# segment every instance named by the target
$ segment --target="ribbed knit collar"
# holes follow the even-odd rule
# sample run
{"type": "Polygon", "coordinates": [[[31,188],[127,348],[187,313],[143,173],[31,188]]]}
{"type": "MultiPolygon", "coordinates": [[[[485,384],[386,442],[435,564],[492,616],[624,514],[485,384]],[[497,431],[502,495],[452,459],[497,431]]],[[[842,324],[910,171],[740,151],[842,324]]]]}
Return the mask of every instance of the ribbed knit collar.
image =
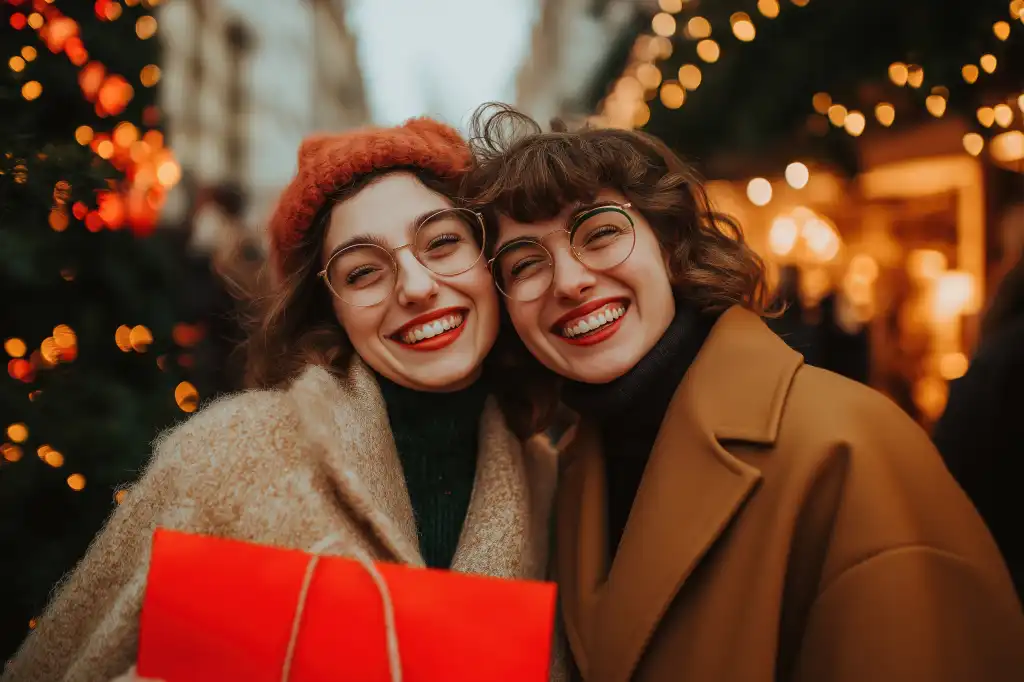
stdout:
{"type": "Polygon", "coordinates": [[[615,428],[636,432],[657,431],[675,391],[700,349],[714,321],[713,317],[702,315],[686,307],[680,307],[665,333],[648,353],[627,373],[605,384],[588,384],[571,381],[566,382],[562,396],[565,403],[583,416],[605,424],[614,419],[615,428]]]}

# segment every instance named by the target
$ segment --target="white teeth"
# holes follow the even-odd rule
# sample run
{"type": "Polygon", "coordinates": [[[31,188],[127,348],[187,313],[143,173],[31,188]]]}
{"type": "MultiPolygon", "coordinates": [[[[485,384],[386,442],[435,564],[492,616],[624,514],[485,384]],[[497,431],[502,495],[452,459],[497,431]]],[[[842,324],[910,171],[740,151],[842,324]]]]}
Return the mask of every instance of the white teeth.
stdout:
{"type": "Polygon", "coordinates": [[[571,338],[593,331],[618,319],[625,313],[625,306],[613,304],[604,308],[599,311],[584,318],[579,319],[573,323],[562,328],[562,335],[566,337],[571,338]]]}
{"type": "Polygon", "coordinates": [[[423,340],[428,339],[460,326],[464,321],[461,314],[453,314],[424,324],[406,332],[402,336],[402,341],[407,344],[414,344],[423,340]]]}

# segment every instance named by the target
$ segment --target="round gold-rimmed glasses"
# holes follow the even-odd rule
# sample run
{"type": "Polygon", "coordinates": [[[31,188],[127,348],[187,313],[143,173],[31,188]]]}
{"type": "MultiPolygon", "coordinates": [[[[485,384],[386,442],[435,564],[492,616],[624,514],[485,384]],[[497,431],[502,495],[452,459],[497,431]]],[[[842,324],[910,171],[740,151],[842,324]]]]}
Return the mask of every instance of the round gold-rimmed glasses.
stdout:
{"type": "Polygon", "coordinates": [[[602,205],[580,213],[567,228],[559,228],[540,238],[528,238],[514,239],[502,245],[488,264],[497,287],[502,294],[511,299],[524,302],[536,300],[550,288],[554,277],[554,258],[542,242],[552,234],[564,232],[569,235],[571,252],[576,259],[591,271],[603,271],[616,267],[630,257],[635,245],[634,221],[627,211],[631,203],[602,205]]]}
{"type": "Polygon", "coordinates": [[[375,306],[389,298],[397,285],[399,268],[396,256],[398,251],[408,248],[419,263],[434,274],[443,277],[452,277],[466,272],[476,265],[482,254],[485,235],[483,218],[478,212],[462,208],[450,208],[437,211],[423,217],[416,226],[412,242],[392,249],[387,248],[384,244],[367,241],[342,246],[331,255],[322,271],[318,273],[332,294],[347,304],[357,307],[375,306]]]}

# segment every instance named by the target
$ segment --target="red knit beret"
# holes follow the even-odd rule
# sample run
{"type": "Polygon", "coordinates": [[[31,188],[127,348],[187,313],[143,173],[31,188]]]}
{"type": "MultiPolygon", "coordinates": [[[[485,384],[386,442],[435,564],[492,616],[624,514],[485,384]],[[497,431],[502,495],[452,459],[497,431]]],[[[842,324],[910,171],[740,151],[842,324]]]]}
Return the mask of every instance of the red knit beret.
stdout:
{"type": "Polygon", "coordinates": [[[363,174],[399,167],[424,169],[441,178],[452,178],[468,168],[472,157],[467,143],[454,128],[428,118],[417,118],[395,127],[365,127],[340,134],[311,136],[302,141],[298,154],[298,169],[295,177],[284,190],[269,222],[270,254],[278,275],[287,276],[287,255],[297,245],[330,194],[342,188],[363,174]]]}

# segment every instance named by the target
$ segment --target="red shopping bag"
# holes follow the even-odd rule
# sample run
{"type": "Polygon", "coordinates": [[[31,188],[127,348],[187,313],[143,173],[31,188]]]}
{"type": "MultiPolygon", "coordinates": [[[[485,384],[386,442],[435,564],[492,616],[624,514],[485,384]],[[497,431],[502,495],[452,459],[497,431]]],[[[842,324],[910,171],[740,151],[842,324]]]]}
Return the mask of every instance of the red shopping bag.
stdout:
{"type": "Polygon", "coordinates": [[[318,557],[297,551],[157,529],[154,536],[151,565],[141,614],[138,675],[170,682],[282,682],[286,658],[289,662],[288,682],[392,682],[388,642],[396,643],[402,682],[542,682],[548,679],[555,607],[555,586],[549,583],[514,581],[390,564],[372,564],[339,557],[318,557]]]}

